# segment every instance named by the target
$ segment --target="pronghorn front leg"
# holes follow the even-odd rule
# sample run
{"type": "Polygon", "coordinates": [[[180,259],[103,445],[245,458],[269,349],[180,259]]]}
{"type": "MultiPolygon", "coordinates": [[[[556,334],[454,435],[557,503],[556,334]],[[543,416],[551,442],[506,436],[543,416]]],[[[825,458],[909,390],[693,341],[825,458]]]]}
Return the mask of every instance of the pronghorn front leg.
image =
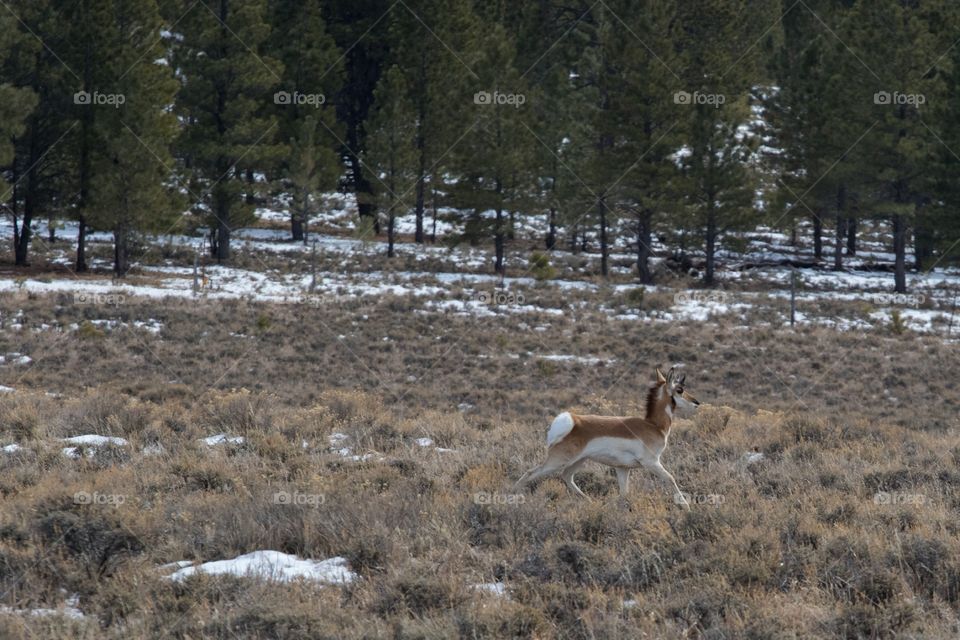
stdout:
{"type": "Polygon", "coordinates": [[[662,465],[658,460],[655,464],[651,465],[651,468],[658,476],[672,484],[675,490],[675,498],[685,509],[689,510],[690,508],[689,504],[682,492],[680,490],[674,478],[662,465]]]}
{"type": "Polygon", "coordinates": [[[589,501],[591,500],[576,484],[574,480],[575,473],[585,464],[586,460],[582,459],[566,467],[561,476],[570,491],[571,491],[576,495],[589,501]]]}

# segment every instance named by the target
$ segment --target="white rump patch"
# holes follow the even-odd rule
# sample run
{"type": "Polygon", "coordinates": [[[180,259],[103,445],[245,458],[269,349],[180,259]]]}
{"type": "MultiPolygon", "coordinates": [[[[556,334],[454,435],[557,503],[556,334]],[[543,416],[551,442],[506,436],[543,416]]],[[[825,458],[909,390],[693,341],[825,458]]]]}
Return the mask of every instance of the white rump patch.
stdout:
{"type": "Polygon", "coordinates": [[[556,417],[550,427],[547,434],[547,445],[551,446],[565,437],[574,428],[574,422],[569,412],[563,412],[556,417]]]}

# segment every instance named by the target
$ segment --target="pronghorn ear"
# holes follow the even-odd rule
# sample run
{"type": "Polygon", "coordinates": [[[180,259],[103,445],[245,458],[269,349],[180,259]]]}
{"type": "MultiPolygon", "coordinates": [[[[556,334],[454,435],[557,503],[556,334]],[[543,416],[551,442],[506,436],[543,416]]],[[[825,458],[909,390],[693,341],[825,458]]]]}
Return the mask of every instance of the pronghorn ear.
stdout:
{"type": "Polygon", "coordinates": [[[667,384],[672,385],[674,381],[676,369],[675,365],[669,369],[666,379],[667,384]]]}
{"type": "Polygon", "coordinates": [[[661,371],[659,367],[656,368],[657,383],[660,384],[666,383],[666,379],[661,371]]]}

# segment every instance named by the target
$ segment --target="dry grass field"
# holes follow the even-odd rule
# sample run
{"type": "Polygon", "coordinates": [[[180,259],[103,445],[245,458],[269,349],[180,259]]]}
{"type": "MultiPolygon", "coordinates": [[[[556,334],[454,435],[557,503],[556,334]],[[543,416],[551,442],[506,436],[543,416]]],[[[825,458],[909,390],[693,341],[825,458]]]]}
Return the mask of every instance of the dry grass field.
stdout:
{"type": "Polygon", "coordinates": [[[616,320],[597,303],[657,306],[656,295],[619,301],[601,288],[562,312],[564,291],[533,287],[526,293],[547,311],[508,318],[422,312],[404,295],[278,305],[240,300],[123,299],[122,304],[80,304],[68,294],[9,293],[0,298],[0,353],[26,354],[31,362],[0,367],[0,383],[15,389],[0,398],[0,555],[0,638],[674,638],[957,637],[960,600],[960,441],[957,420],[957,343],[908,331],[841,332],[822,327],[743,326],[724,318],[653,323],[616,320]],[[655,364],[685,363],[689,388],[704,404],[696,415],[676,421],[664,462],[694,505],[685,513],[653,475],[636,470],[629,500],[619,499],[613,472],[589,464],[577,478],[591,502],[571,497],[558,479],[512,494],[512,482],[542,457],[548,423],[562,408],[623,415],[638,412],[655,364]],[[315,560],[344,557],[357,577],[346,585],[206,575],[171,581],[169,562],[226,560],[258,550],[273,550],[315,560]],[[65,456],[63,438],[84,434],[123,438],[122,444],[82,445],[65,456]],[[239,439],[211,445],[201,440],[217,434],[239,439]]]}

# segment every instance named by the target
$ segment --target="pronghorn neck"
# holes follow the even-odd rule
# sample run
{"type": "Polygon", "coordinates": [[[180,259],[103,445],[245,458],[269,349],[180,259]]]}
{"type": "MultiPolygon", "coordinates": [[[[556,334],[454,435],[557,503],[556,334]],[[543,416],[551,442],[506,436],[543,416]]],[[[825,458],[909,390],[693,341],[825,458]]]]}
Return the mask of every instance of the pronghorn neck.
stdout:
{"type": "Polygon", "coordinates": [[[665,435],[669,430],[672,422],[673,406],[673,402],[666,390],[666,384],[656,384],[650,389],[647,400],[645,419],[659,428],[665,435]]]}

